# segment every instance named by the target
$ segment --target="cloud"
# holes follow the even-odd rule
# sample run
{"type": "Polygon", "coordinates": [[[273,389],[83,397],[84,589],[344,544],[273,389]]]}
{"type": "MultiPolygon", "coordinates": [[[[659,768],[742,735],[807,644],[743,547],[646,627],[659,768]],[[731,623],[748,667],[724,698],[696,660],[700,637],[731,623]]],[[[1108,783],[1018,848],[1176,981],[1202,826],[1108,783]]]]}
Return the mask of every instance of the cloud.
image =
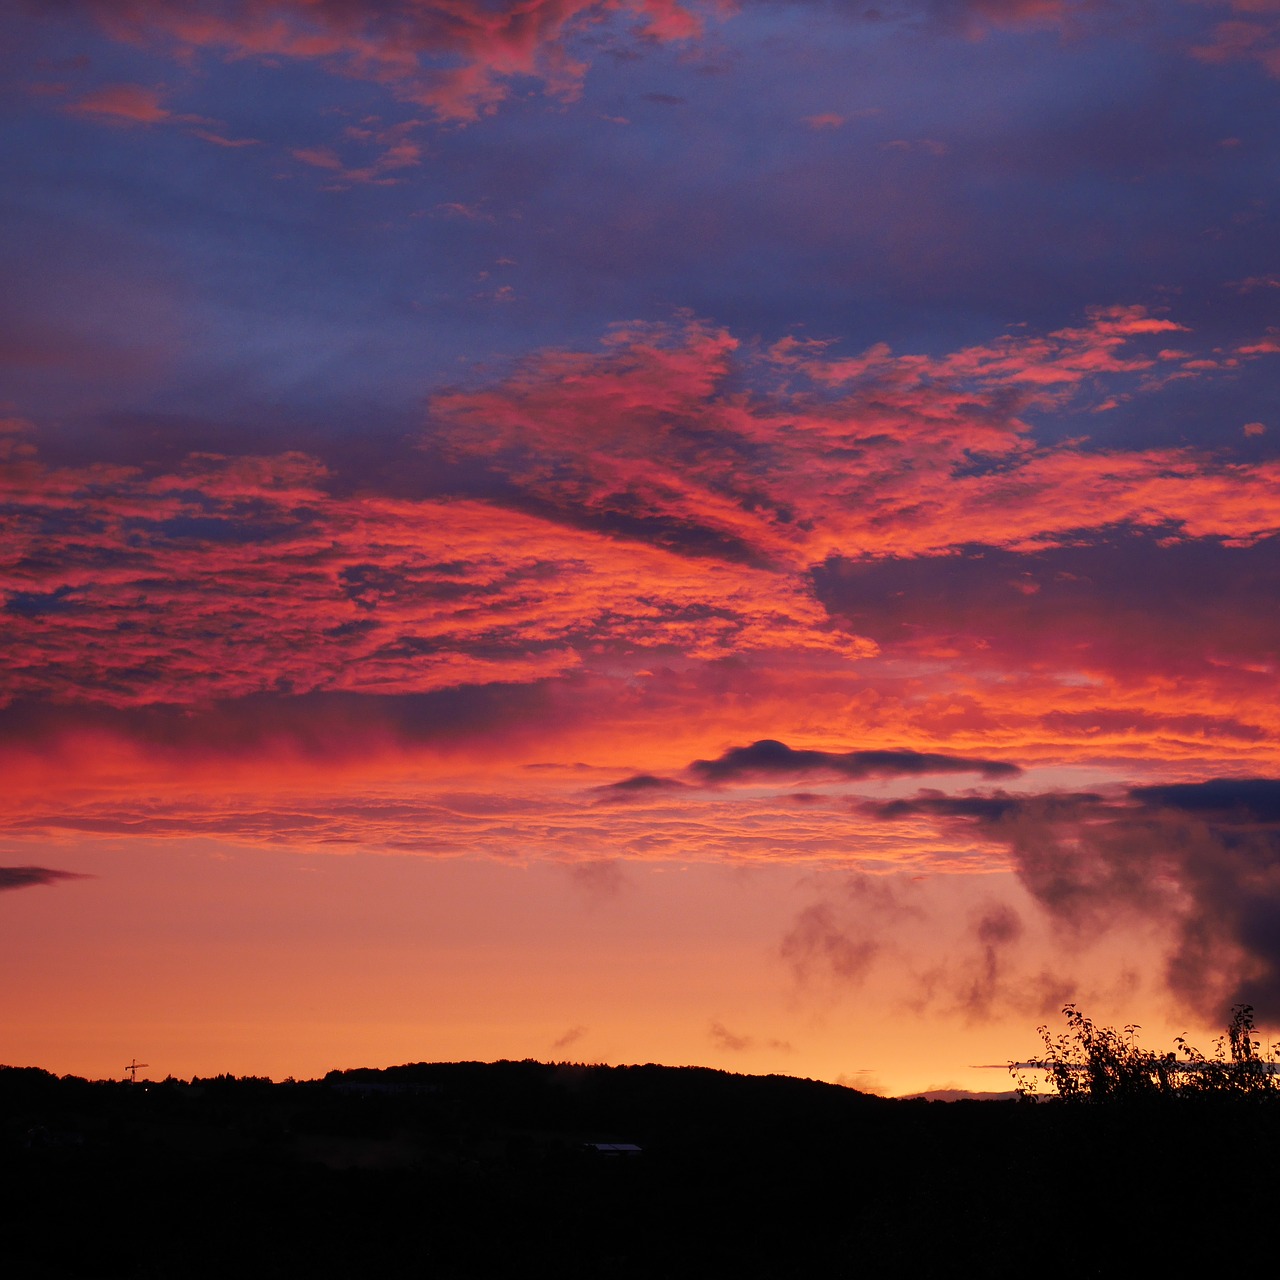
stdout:
{"type": "Polygon", "coordinates": [[[880,343],[851,358],[832,355],[829,343],[787,338],[763,350],[747,348],[725,329],[688,317],[674,323],[618,325],[596,352],[546,351],[522,361],[509,376],[485,388],[442,393],[431,399],[432,446],[454,463],[479,467],[529,508],[621,537],[647,540],[687,554],[765,565],[812,565],[832,554],[897,557],[947,554],[966,542],[1024,550],[1074,541],[1081,530],[1129,525],[1181,536],[1256,540],[1280,527],[1271,491],[1280,473],[1276,462],[1243,463],[1186,449],[1119,450],[1090,447],[1080,440],[1037,446],[1028,418],[1157,391],[1166,374],[1205,379],[1270,351],[1263,342],[1209,367],[1166,343],[1178,324],[1131,306],[1093,310],[1085,323],[1043,335],[1020,333],[939,356],[897,355],[880,343]]]}
{"type": "Polygon", "coordinates": [[[898,883],[888,879],[861,874],[846,876],[837,889],[800,910],[780,945],[780,956],[790,968],[797,983],[803,986],[825,984],[837,986],[860,985],[874,966],[896,924],[918,912],[898,883]]]}
{"type": "Polygon", "coordinates": [[[881,150],[909,153],[922,153],[938,157],[944,156],[948,151],[946,144],[935,139],[893,139],[882,144],[881,150]]]}
{"type": "Polygon", "coordinates": [[[1232,282],[1231,287],[1243,294],[1247,294],[1262,289],[1280,288],[1280,275],[1272,274],[1247,277],[1241,280],[1232,282]]]}
{"type": "Polygon", "coordinates": [[[981,980],[974,983],[968,997],[969,1004],[975,1008],[987,1009],[991,1002],[999,974],[1001,952],[1020,937],[1023,931],[1022,923],[1017,913],[1006,904],[993,904],[986,909],[976,924],[975,932],[984,954],[981,980]]]}
{"type": "Polygon", "coordinates": [[[1229,824],[1274,824],[1280,827],[1280,780],[1261,778],[1242,778],[1238,779],[1212,779],[1204,782],[1151,785],[1131,788],[1129,795],[1145,806],[1195,815],[1203,820],[1229,824]]]}
{"type": "Polygon", "coordinates": [[[158,90],[135,84],[118,84],[104,87],[86,95],[66,108],[71,113],[89,116],[114,123],[129,124],[150,124],[166,122],[175,119],[193,119],[193,117],[177,117],[161,104],[160,94],[158,90]]]}
{"type": "Polygon", "coordinates": [[[602,801],[610,803],[624,803],[646,798],[658,793],[684,790],[687,785],[679,781],[651,774],[638,774],[615,782],[598,786],[593,790],[601,795],[602,801]]]}
{"type": "Polygon", "coordinates": [[[565,1049],[580,1041],[587,1034],[588,1028],[578,1025],[569,1029],[562,1035],[552,1042],[551,1049],[556,1050],[565,1049]]]}
{"type": "MultiPolygon", "coordinates": [[[[991,795],[947,795],[937,791],[925,790],[913,797],[881,802],[877,801],[860,802],[858,806],[862,811],[889,821],[923,815],[941,819],[971,819],[986,823],[994,823],[1018,814],[1027,802],[1025,798],[1001,792],[991,795]]],[[[1068,804],[1082,800],[1101,800],[1101,796],[1076,796],[1062,797],[1068,804]]]]}
{"type": "Polygon", "coordinates": [[[1026,724],[1027,753],[1036,741],[1060,753],[1065,744],[1091,742],[1091,750],[1123,753],[1139,741],[1160,738],[1166,755],[1185,742],[1188,753],[1216,741],[1231,750],[1273,734],[1266,698],[1257,696],[1280,637],[1280,625],[1260,603],[1280,591],[1280,539],[1270,538],[1241,547],[1210,539],[1167,539],[1154,531],[1082,536],[1073,544],[1024,553],[976,547],[964,554],[906,560],[833,558],[813,570],[814,592],[849,628],[875,642],[883,653],[942,663],[984,686],[984,699],[1006,725],[1016,716],[1026,724]],[[983,673],[1008,672],[1000,694],[983,673]],[[1156,671],[1171,682],[1167,696],[1148,679],[1156,671]],[[1139,704],[1123,692],[1137,686],[1146,689],[1139,704]]]}
{"type": "Polygon", "coordinates": [[[1216,1018],[1229,1003],[1254,1003],[1265,1019],[1280,1014],[1280,781],[1267,778],[1213,778],[1201,782],[1135,786],[1116,798],[1087,793],[989,797],[989,803],[926,794],[910,801],[877,807],[882,818],[899,819],[923,812],[945,823],[957,820],[981,824],[990,840],[1006,845],[1022,883],[1059,924],[1084,939],[1127,920],[1141,919],[1168,931],[1164,978],[1171,993],[1188,1009],[1216,1018]]]}
{"type": "Polygon", "coordinates": [[[719,11],[718,5],[685,5],[673,0],[440,0],[241,0],[210,4],[198,0],[85,0],[85,5],[109,35],[129,43],[170,50],[185,61],[200,53],[266,61],[288,59],[315,63],[326,70],[384,85],[400,99],[426,107],[442,121],[465,123],[492,112],[510,95],[513,80],[534,77],[552,96],[576,98],[588,67],[570,41],[583,29],[615,17],[634,22],[640,39],[662,42],[690,41],[702,33],[705,17],[719,11]]]}
{"type": "Polygon", "coordinates": [[[93,878],[83,874],[32,866],[0,867],[0,891],[12,890],[41,885],[49,886],[70,880],[93,878]]]}
{"type": "Polygon", "coordinates": [[[350,126],[344,132],[344,140],[347,146],[355,145],[374,154],[363,164],[347,164],[332,146],[295,148],[290,152],[294,159],[307,166],[325,171],[333,176],[333,190],[357,184],[394,185],[401,180],[393,174],[421,165],[424,149],[409,136],[420,126],[420,121],[412,120],[385,127],[374,119],[361,126],[350,126]]]}
{"type": "Polygon", "coordinates": [[[676,780],[658,777],[650,774],[640,774],[603,786],[600,790],[613,790],[629,792],[644,792],[662,790],[679,789],[685,785],[676,780]]]}
{"type": "Polygon", "coordinates": [[[987,778],[1014,777],[1022,772],[1018,766],[1002,762],[979,760],[908,750],[872,750],[837,752],[793,749],[778,741],[763,739],[744,747],[730,748],[715,760],[696,760],[690,766],[690,772],[709,784],[777,777],[804,777],[818,775],[855,779],[917,776],[924,774],[976,772],[987,778]]]}
{"type": "Polygon", "coordinates": [[[260,144],[259,140],[250,138],[233,139],[211,130],[218,122],[197,114],[174,112],[163,104],[161,90],[138,84],[124,83],[103,86],[66,105],[64,109],[67,113],[110,125],[123,126],[170,124],[189,126],[188,131],[194,136],[224,148],[236,149],[260,144]]]}
{"type": "Polygon", "coordinates": [[[717,1048],[733,1052],[740,1052],[752,1048],[754,1043],[751,1037],[738,1035],[731,1032],[718,1021],[711,1021],[709,1028],[709,1035],[713,1043],[717,1048]]]}
{"type": "Polygon", "coordinates": [[[814,903],[801,911],[780,945],[780,956],[792,969],[798,981],[807,982],[816,974],[830,976],[841,982],[862,982],[880,951],[880,939],[852,931],[829,903],[814,903]]]}
{"type": "Polygon", "coordinates": [[[1171,322],[1134,308],[1107,308],[1048,336],[1028,331],[939,355],[896,355],[881,344],[844,358],[827,343],[792,339],[763,348],[696,318],[614,328],[596,350],[540,352],[481,385],[436,395],[422,457],[454,456],[469,476],[469,497],[390,491],[296,451],[268,456],[204,452],[145,465],[41,459],[38,426],[0,434],[0,607],[5,619],[0,736],[14,759],[26,724],[88,763],[95,734],[159,766],[168,748],[224,767],[249,746],[275,760],[346,761],[445,748],[451,734],[427,729],[431,717],[520,709],[484,731],[504,746],[538,740],[532,724],[579,725],[593,712],[665,748],[619,758],[637,772],[593,793],[639,810],[680,798],[675,771],[698,756],[689,781],[919,776],[931,772],[1013,776],[984,743],[1023,763],[1152,752],[1155,759],[1201,759],[1209,748],[1259,755],[1280,724],[1263,690],[1280,634],[1267,601],[1280,590],[1274,462],[1239,463],[1229,454],[1036,443],[1023,414],[1071,409],[1120,380],[1134,391],[1161,356],[1171,322]],[[797,750],[786,742],[814,739],[803,706],[834,699],[871,728],[854,750],[797,750]],[[709,698],[721,709],[714,734],[688,708],[709,698]],[[926,690],[911,684],[923,667],[938,673],[926,690]],[[847,686],[849,662],[859,663],[858,693],[847,686]]]}
{"type": "Polygon", "coordinates": [[[1232,15],[1214,24],[1204,42],[1191,48],[1195,57],[1212,64],[1245,61],[1257,62],[1271,75],[1280,77],[1280,7],[1275,0],[1198,0],[1221,13],[1232,15]]]}
{"type": "Polygon", "coordinates": [[[754,1049],[761,1044],[770,1049],[785,1052],[792,1052],[792,1046],[789,1042],[774,1038],[768,1039],[762,1042],[749,1035],[739,1035],[729,1030],[719,1020],[712,1020],[709,1025],[708,1034],[714,1046],[724,1052],[739,1053],[754,1049]]]}
{"type": "Polygon", "coordinates": [[[579,646],[665,649],[703,658],[760,648],[820,649],[855,656],[861,649],[801,588],[767,571],[689,560],[668,550],[611,539],[544,518],[470,500],[408,500],[327,492],[328,474],[314,459],[294,454],[272,458],[192,456],[177,472],[147,475],[125,467],[46,468],[25,455],[0,474],[0,496],[9,511],[0,545],[0,581],[8,635],[0,667],[9,699],[49,693],[113,704],[201,703],[275,692],[420,693],[459,685],[534,681],[580,668],[579,646]]]}
{"type": "Polygon", "coordinates": [[[1269,329],[1267,336],[1254,343],[1243,345],[1237,349],[1239,354],[1247,356],[1280,353],[1280,330],[1269,329]]]}
{"type": "Polygon", "coordinates": [[[197,129],[190,131],[197,137],[223,148],[234,149],[262,145],[261,140],[250,138],[229,138],[215,132],[197,129]]]}
{"type": "Polygon", "coordinates": [[[622,861],[616,858],[594,858],[570,864],[570,874],[579,887],[596,899],[615,899],[629,883],[622,861]]]}
{"type": "Polygon", "coordinates": [[[1045,969],[1032,973],[1025,972],[1019,948],[1025,929],[1020,915],[1009,903],[989,902],[973,919],[970,931],[971,947],[948,958],[946,964],[922,975],[921,985],[929,994],[929,1001],[950,1015],[958,1015],[970,1024],[1005,1018],[1011,1011],[1027,1017],[1044,1017],[1056,1012],[1076,994],[1075,982],[1045,969]]]}
{"type": "Polygon", "coordinates": [[[1075,36],[1083,35],[1096,28],[1109,17],[1114,7],[1110,0],[909,0],[907,12],[942,30],[954,32],[971,40],[980,40],[993,31],[1019,31],[1056,30],[1075,36]]]}
{"type": "Polygon", "coordinates": [[[477,207],[458,202],[447,202],[436,205],[432,212],[434,216],[446,218],[461,218],[470,221],[481,221],[490,222],[494,221],[493,216],[477,207]]]}
{"type": "Polygon", "coordinates": [[[544,739],[559,718],[555,695],[545,683],[490,683],[391,695],[336,692],[271,692],[214,702],[202,699],[193,707],[183,701],[110,704],[99,701],[13,699],[0,709],[0,744],[17,751],[25,741],[37,750],[56,754],[57,745],[77,736],[128,741],[178,753],[188,760],[228,758],[267,739],[286,754],[295,751],[303,758],[329,755],[350,758],[372,751],[380,741],[462,746],[490,741],[501,726],[544,739]]]}

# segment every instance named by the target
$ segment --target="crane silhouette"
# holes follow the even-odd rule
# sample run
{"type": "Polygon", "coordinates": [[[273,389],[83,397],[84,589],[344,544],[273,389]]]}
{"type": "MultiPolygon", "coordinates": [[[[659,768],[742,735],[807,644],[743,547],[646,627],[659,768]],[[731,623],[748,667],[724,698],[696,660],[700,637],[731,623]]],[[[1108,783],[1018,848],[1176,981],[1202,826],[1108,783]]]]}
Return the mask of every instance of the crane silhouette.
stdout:
{"type": "Polygon", "coordinates": [[[125,1069],[130,1076],[131,1083],[136,1083],[136,1071],[146,1067],[150,1064],[138,1064],[135,1058],[125,1069]]]}

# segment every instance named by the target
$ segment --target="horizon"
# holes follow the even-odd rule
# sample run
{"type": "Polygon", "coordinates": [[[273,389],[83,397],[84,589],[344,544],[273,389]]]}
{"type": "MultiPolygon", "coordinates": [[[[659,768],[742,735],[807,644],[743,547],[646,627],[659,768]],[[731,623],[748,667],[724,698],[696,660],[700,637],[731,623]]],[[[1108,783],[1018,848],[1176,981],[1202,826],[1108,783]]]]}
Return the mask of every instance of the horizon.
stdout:
{"type": "Polygon", "coordinates": [[[1152,1043],[1213,1044],[1235,1003],[1253,1004],[1265,1039],[1280,1035],[1280,260],[1280,1],[908,0],[842,8],[807,0],[71,0],[0,0],[8,198],[0,209],[0,769],[0,1055],[90,1079],[137,1055],[178,1075],[303,1076],[335,1061],[645,1060],[817,1079],[891,1096],[989,1086],[1001,1060],[1026,1061],[1069,1002],[1152,1043]]]}
{"type": "Polygon", "coordinates": [[[327,1083],[331,1077],[367,1073],[378,1075],[415,1068],[456,1066],[479,1067],[512,1066],[536,1066],[557,1069],[589,1070],[593,1069],[620,1070],[650,1068],[673,1071],[704,1071],[716,1074],[764,1079],[784,1079],[844,1089],[889,1101],[926,1098],[931,1101],[1013,1099],[1020,1096],[1018,1089],[980,1091],[951,1088],[904,1094],[884,1094],[857,1088],[851,1084],[828,1081],[782,1072],[746,1072],[694,1063],[683,1064],[652,1062],[609,1063],[570,1059],[563,1060],[526,1058],[514,1059],[440,1061],[436,1060],[391,1064],[379,1067],[359,1066],[330,1069],[321,1075],[311,1077],[235,1075],[229,1072],[217,1072],[211,1075],[195,1075],[187,1078],[168,1075],[162,1077],[142,1076],[131,1080],[128,1067],[121,1077],[87,1077],[70,1073],[59,1075],[32,1064],[0,1063],[0,1071],[37,1071],[57,1079],[90,1084],[116,1084],[146,1086],[175,1084],[190,1087],[214,1081],[279,1085],[313,1085],[327,1083]]]}

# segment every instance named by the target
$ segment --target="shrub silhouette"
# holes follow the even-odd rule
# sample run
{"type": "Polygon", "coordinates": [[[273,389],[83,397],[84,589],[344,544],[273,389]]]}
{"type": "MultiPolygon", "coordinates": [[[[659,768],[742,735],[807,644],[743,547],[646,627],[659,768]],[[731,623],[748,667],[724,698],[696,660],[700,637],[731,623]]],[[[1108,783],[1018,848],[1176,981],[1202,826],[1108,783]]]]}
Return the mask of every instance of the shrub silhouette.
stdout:
{"type": "Polygon", "coordinates": [[[1275,1046],[1263,1057],[1261,1042],[1255,1038],[1254,1008],[1247,1004],[1235,1005],[1225,1034],[1216,1040],[1213,1055],[1207,1056],[1181,1036],[1175,1039],[1176,1050],[1161,1052],[1140,1047],[1137,1042],[1138,1025],[1129,1024],[1119,1030],[1094,1023],[1072,1003],[1063,1008],[1068,1029],[1056,1035],[1045,1025],[1036,1028],[1045,1048],[1045,1057],[1026,1063],[1009,1064],[1022,1097],[1038,1097],[1036,1081],[1025,1074],[1027,1070],[1043,1071],[1056,1099],[1071,1103],[1114,1103],[1185,1098],[1241,1098],[1266,1101],[1280,1098],[1280,1065],[1275,1058],[1275,1046]]]}

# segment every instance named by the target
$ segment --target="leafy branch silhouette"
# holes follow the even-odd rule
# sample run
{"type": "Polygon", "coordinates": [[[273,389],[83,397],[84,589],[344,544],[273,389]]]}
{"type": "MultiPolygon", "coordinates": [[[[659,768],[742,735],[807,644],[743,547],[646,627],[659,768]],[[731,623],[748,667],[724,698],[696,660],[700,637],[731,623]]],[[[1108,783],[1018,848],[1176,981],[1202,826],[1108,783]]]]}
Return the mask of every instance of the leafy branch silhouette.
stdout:
{"type": "Polygon", "coordinates": [[[1062,1009],[1068,1028],[1055,1035],[1045,1024],[1036,1028],[1046,1050],[1042,1058],[1008,1065],[1021,1097],[1032,1099],[1046,1097],[1069,1103],[1117,1103],[1190,1098],[1236,1098],[1265,1101],[1280,1098],[1280,1067],[1273,1044],[1264,1056],[1256,1031],[1253,1006],[1244,1003],[1233,1007],[1231,1021],[1223,1035],[1216,1039],[1212,1054],[1206,1055],[1180,1035],[1175,1040],[1176,1049],[1161,1052],[1138,1045],[1138,1024],[1127,1024],[1121,1029],[1098,1025],[1072,1003],[1062,1009]],[[1041,1072],[1053,1093],[1041,1096],[1036,1077],[1029,1072],[1041,1072]]]}

